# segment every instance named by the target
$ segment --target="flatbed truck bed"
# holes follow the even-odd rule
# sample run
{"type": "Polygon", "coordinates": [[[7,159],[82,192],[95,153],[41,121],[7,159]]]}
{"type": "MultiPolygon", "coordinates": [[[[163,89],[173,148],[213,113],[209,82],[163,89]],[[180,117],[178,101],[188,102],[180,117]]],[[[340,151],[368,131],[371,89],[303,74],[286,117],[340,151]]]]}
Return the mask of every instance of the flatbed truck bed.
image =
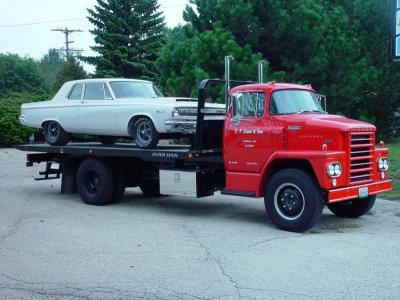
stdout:
{"type": "MultiPolygon", "coordinates": [[[[137,147],[133,144],[121,143],[110,145],[106,145],[99,143],[70,143],[64,146],[51,146],[47,144],[35,144],[17,145],[15,148],[22,151],[46,154],[43,158],[53,156],[62,158],[86,156],[101,157],[118,157],[137,158],[145,161],[163,163],[177,163],[181,162],[222,164],[222,149],[212,149],[197,151],[191,150],[189,145],[177,146],[170,145],[166,146],[159,146],[153,149],[142,149],[137,147]]],[[[27,154],[33,159],[40,159],[41,155],[27,154]]]]}

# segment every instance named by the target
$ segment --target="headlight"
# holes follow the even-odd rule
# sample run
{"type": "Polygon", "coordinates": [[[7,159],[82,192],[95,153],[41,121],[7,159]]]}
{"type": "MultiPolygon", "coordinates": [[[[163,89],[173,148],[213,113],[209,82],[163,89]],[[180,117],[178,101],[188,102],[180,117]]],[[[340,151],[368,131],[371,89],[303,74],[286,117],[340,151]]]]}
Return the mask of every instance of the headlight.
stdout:
{"type": "Polygon", "coordinates": [[[380,158],[378,161],[378,167],[380,171],[384,171],[388,170],[389,167],[388,160],[387,158],[380,158]]]}
{"type": "Polygon", "coordinates": [[[174,118],[178,118],[180,116],[179,111],[178,109],[173,109],[172,112],[172,117],[174,118]]]}
{"type": "Polygon", "coordinates": [[[341,171],[342,171],[340,163],[330,163],[327,167],[327,172],[330,177],[339,177],[341,175],[341,171]]]}

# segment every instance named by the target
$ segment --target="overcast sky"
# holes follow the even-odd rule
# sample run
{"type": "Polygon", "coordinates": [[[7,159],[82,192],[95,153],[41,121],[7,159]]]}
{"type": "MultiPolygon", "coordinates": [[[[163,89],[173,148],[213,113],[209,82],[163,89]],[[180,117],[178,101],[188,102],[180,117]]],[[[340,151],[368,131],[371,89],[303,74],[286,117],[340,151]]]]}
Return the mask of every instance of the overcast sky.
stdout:
{"type": "MultiPolygon", "coordinates": [[[[39,59],[44,55],[52,48],[63,48],[65,45],[65,35],[61,32],[51,31],[51,29],[63,28],[84,30],[81,32],[71,33],[71,40],[75,42],[70,46],[75,49],[84,49],[83,55],[95,55],[88,47],[94,45],[93,36],[87,31],[93,27],[87,19],[87,8],[93,8],[97,1],[95,0],[0,0],[0,53],[6,53],[8,52],[39,59]]],[[[168,27],[173,27],[179,24],[183,24],[182,13],[189,0],[157,0],[160,5],[160,9],[164,14],[165,20],[168,27]]]]}

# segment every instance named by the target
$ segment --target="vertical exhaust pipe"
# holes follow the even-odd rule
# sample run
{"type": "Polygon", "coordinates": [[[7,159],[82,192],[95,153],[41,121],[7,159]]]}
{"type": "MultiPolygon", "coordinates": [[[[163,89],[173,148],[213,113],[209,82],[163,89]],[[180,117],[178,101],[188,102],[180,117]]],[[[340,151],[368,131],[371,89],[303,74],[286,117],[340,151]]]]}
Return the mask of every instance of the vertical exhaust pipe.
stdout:
{"type": "Polygon", "coordinates": [[[225,56],[225,93],[225,97],[226,111],[229,105],[228,96],[230,88],[230,62],[234,60],[234,57],[231,55],[227,55],[229,56],[225,56]]]}
{"type": "Polygon", "coordinates": [[[263,83],[263,65],[267,63],[266,62],[265,60],[260,60],[258,63],[258,81],[259,83],[263,83]]]}

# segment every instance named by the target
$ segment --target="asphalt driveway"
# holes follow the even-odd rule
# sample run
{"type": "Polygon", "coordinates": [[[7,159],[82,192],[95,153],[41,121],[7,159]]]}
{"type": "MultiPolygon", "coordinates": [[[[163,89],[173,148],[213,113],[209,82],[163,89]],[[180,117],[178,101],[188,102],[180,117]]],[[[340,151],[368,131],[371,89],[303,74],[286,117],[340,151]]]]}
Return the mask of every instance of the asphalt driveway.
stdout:
{"type": "Polygon", "coordinates": [[[175,197],[145,198],[138,189],[127,189],[123,202],[103,207],[94,207],[83,204],[78,195],[60,195],[60,180],[36,182],[32,179],[43,166],[25,168],[25,153],[12,149],[0,149],[0,299],[175,299],[400,299],[400,202],[392,202],[379,199],[370,214],[354,220],[337,218],[325,209],[320,223],[311,230],[303,234],[284,232],[275,228],[266,216],[262,199],[252,199],[219,195],[202,199],[195,199],[175,197]]]}

